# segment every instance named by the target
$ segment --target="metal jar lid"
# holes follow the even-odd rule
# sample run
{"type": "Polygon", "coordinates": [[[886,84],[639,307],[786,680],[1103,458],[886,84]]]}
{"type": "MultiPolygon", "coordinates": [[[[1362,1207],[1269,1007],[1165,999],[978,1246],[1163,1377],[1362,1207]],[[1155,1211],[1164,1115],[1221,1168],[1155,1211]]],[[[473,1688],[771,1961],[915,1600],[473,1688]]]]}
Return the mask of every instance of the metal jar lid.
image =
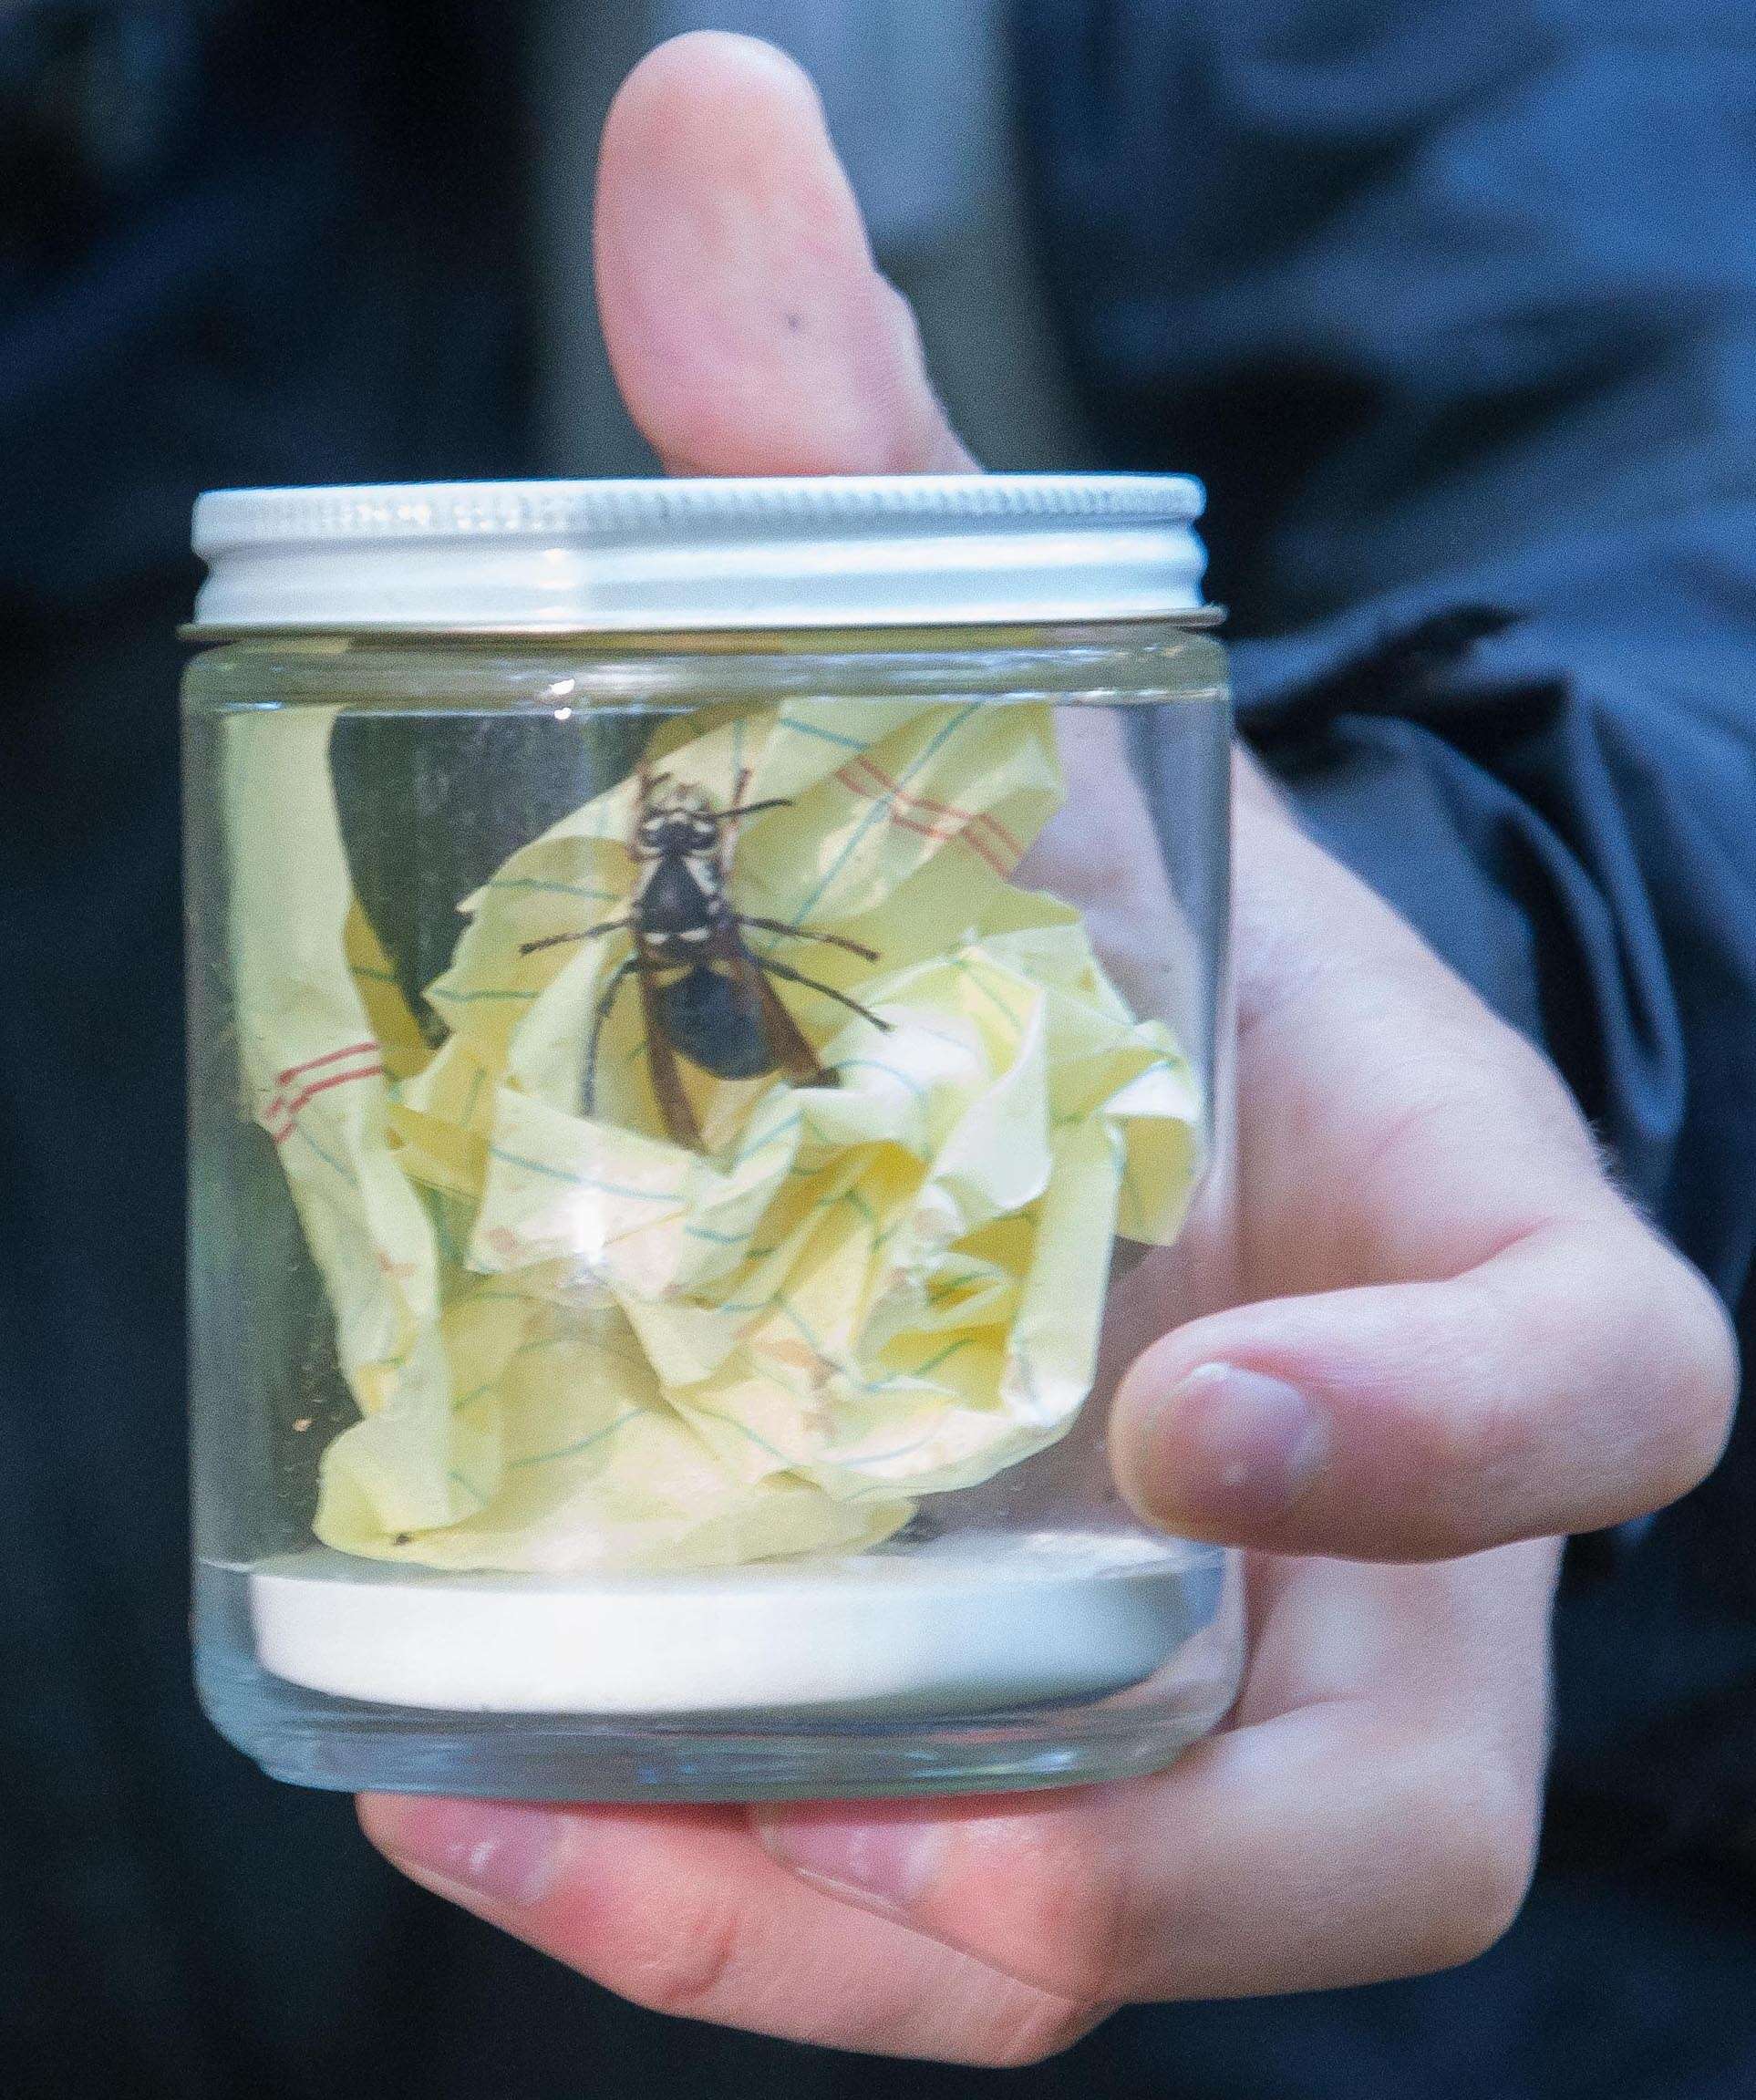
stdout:
{"type": "Polygon", "coordinates": [[[221,491],[201,495],[194,510],[193,546],[211,572],[197,598],[195,633],[318,629],[531,633],[852,627],[1110,621],[1199,614],[1204,552],[1192,524],[1203,510],[1202,486],[1192,478],[1121,473],[476,482],[221,491]]]}

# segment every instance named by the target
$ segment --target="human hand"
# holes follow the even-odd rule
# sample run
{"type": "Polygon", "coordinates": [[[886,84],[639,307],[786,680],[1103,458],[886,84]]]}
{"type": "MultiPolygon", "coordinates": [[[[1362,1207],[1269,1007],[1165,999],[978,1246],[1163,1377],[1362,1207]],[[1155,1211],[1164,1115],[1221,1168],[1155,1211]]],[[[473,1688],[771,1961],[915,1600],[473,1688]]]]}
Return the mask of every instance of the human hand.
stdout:
{"type": "MultiPolygon", "coordinates": [[[[1123,1490],[1152,1522],[1252,1547],[1249,1676],[1231,1724],[1160,1775],[1121,1784],[1013,1798],[762,1809],[569,1807],[377,1798],[361,1805],[367,1834],[412,1876],[642,2003],[808,2041],[990,2064],[1027,2061],[1067,2043],[1119,2002],[1301,1990],[1402,1974],[1469,1957],[1516,1911],[1532,1860],[1546,1739],[1546,1629],[1557,1534],[1620,1521],[1686,1490],[1711,1465],[1724,1434],[1735,1372],[1728,1328],[1707,1288],[1617,1195],[1559,1079],[1455,979],[1394,914],[1305,836],[1242,760],[1235,810],[1244,1304],[1182,1326],[1146,1350],[1119,1391],[1110,1441],[1123,1490]]],[[[949,471],[970,467],[931,394],[906,307],[872,269],[859,220],[802,77],[759,45],[697,36],[666,46],[630,78],[605,131],[596,219],[601,315],[624,396],[668,469],[697,473],[949,471]]]]}

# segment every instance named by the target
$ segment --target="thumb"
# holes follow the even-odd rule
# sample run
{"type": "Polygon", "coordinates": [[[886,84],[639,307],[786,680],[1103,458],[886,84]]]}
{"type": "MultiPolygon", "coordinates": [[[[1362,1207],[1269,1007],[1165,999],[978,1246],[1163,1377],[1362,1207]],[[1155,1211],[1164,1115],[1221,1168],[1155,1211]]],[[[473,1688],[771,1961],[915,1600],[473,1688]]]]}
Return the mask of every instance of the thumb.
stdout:
{"type": "Polygon", "coordinates": [[[975,464],[949,429],[927,376],[911,309],[876,268],[855,198],[826,131],[821,106],[808,76],[775,47],[749,37],[703,31],[679,36],[656,48],[625,79],[607,117],[597,171],[594,241],[599,313],[613,369],[630,414],[669,472],[723,475],[970,471],[975,464]]]}

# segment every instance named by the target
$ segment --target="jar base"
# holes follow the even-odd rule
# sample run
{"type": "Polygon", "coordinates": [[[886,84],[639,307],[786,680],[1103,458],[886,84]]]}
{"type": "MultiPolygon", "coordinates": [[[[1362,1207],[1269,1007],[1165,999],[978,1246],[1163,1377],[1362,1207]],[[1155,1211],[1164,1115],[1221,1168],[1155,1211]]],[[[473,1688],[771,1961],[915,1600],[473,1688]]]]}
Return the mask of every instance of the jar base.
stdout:
{"type": "Polygon", "coordinates": [[[332,1696],[440,1711],[621,1714],[976,1711],[1107,1695],[1145,1680],[1215,1609],[1219,1560],[1210,1550],[1132,1534],[966,1534],[903,1551],[642,1578],[439,1572],[315,1549],[255,1566],[248,1578],[257,1659],[274,1676],[332,1696]]]}
{"type": "Polygon", "coordinates": [[[1222,1718],[1235,1693],[1242,1614],[1234,1563],[1214,1550],[1192,1547],[1179,1580],[1182,1617],[1176,1625],[1163,1598],[1156,1609],[1161,1641],[1149,1673],[1110,1693],[980,1702],[966,1680],[963,1702],[925,1710],[899,1692],[810,1707],[744,1704],[734,1711],[629,1712],[439,1708],[350,1698],[294,1683],[267,1669],[255,1652],[254,1600],[249,1570],[203,1568],[196,1669],[203,1704],[221,1731],[277,1779],[317,1787],[594,1801],[711,1801],[876,1796],[1054,1786],[1126,1776],[1161,1767],[1222,1718]]]}

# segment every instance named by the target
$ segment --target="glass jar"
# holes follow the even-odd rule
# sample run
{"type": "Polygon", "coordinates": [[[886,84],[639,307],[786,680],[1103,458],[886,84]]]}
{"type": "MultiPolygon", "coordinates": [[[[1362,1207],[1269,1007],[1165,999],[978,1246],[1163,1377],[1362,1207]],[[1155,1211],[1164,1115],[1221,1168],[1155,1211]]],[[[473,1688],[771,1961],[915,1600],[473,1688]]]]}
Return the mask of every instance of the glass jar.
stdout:
{"type": "Polygon", "coordinates": [[[1183,479],[1076,476],[222,491],[197,508],[196,548],[209,560],[187,688],[195,1637],[201,1698],[218,1727],[275,1776],[324,1786],[599,1799],[857,1795],[1069,1784],[1152,1769],[1220,1719],[1234,1693],[1242,1626],[1234,1557],[1145,1531],[1117,1497],[1104,1456],[1109,1395],[1141,1346],[1230,1289],[1225,968],[1228,708],[1223,657],[1199,597],[1198,488],[1183,479]]]}

